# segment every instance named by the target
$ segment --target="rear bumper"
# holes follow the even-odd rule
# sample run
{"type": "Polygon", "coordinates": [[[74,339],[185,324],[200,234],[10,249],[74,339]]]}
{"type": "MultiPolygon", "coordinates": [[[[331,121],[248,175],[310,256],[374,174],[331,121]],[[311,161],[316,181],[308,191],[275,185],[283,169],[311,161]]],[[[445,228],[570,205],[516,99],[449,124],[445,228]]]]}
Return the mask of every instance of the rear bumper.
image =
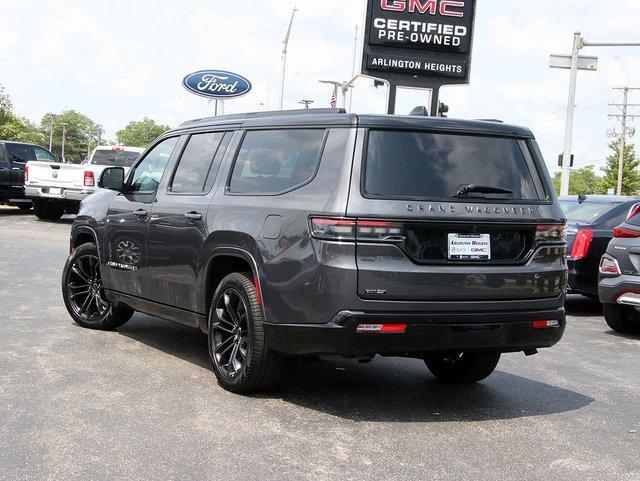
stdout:
{"type": "Polygon", "coordinates": [[[66,201],[76,201],[80,202],[93,193],[92,191],[62,188],[62,193],[59,195],[51,195],[49,192],[49,187],[25,187],[25,197],[33,199],[45,199],[55,201],[55,200],[66,201]]]}
{"type": "Polygon", "coordinates": [[[300,355],[338,354],[349,357],[369,357],[377,354],[384,355],[419,356],[427,352],[466,351],[485,351],[516,352],[539,348],[551,347],[559,342],[563,336],[566,324],[564,308],[540,312],[509,312],[474,314],[373,314],[346,311],[342,312],[329,324],[297,325],[265,324],[265,330],[270,347],[274,350],[285,354],[300,355]],[[408,323],[407,332],[402,334],[357,333],[357,325],[365,323],[408,323]],[[559,320],[559,328],[535,329],[532,323],[537,320],[559,320]]]}
{"type": "Polygon", "coordinates": [[[624,301],[626,300],[622,297],[626,294],[636,294],[640,293],[640,276],[636,276],[622,275],[622,276],[602,278],[599,283],[598,292],[601,304],[614,304],[618,303],[623,304],[632,304],[624,301]]]}

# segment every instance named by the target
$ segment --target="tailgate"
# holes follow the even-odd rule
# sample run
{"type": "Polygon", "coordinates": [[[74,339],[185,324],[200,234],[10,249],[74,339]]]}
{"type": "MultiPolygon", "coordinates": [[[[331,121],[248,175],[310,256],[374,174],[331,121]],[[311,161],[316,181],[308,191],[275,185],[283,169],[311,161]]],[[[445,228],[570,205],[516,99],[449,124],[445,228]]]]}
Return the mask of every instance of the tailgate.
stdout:
{"type": "Polygon", "coordinates": [[[546,185],[547,177],[538,174],[543,167],[528,141],[523,139],[415,131],[370,130],[362,141],[362,161],[356,161],[346,215],[348,219],[356,219],[356,251],[358,274],[358,296],[368,300],[439,302],[520,300],[558,297],[562,294],[566,277],[566,263],[564,257],[564,215],[558,205],[549,199],[550,185],[546,185]]]}
{"type": "Polygon", "coordinates": [[[72,188],[82,189],[84,181],[84,173],[86,166],[77,164],[38,162],[30,162],[27,164],[29,175],[29,179],[27,185],[34,186],[42,186],[72,188]]]}

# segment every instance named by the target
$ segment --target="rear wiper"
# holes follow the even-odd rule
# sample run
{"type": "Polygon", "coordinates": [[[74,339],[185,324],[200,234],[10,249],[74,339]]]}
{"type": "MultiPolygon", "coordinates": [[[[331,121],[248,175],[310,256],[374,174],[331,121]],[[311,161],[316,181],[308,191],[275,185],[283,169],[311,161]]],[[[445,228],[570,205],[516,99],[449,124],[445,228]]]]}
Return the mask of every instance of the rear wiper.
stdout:
{"type": "Polygon", "coordinates": [[[454,197],[465,197],[472,193],[485,194],[511,194],[515,193],[511,190],[498,187],[475,185],[471,184],[469,185],[463,185],[459,186],[458,191],[454,197]]]}

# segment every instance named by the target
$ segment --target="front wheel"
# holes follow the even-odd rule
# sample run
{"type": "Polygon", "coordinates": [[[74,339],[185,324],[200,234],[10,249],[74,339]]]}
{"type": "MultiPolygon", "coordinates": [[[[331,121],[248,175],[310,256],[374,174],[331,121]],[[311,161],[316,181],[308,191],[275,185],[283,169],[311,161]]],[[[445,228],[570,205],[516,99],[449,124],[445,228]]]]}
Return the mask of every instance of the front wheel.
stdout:
{"type": "Polygon", "coordinates": [[[640,314],[634,307],[614,304],[604,304],[604,316],[607,323],[610,328],[619,333],[631,334],[640,333],[640,314]]]}
{"type": "Polygon", "coordinates": [[[125,324],[132,316],[134,311],[129,307],[122,305],[115,306],[107,300],[103,289],[97,248],[95,244],[84,244],[77,248],[67,261],[63,270],[62,283],[62,292],[65,305],[69,313],[76,323],[85,328],[100,330],[112,330],[125,324]]]}
{"type": "Polygon", "coordinates": [[[442,381],[451,382],[469,383],[478,382],[487,378],[493,373],[497,366],[501,357],[501,353],[486,353],[459,352],[449,354],[426,357],[425,362],[428,368],[435,377],[442,381]]]}
{"type": "Polygon", "coordinates": [[[224,278],[214,293],[209,314],[209,353],[213,364],[214,372],[220,385],[228,391],[239,394],[247,394],[267,391],[275,387],[281,375],[284,364],[283,356],[270,350],[263,328],[263,313],[256,288],[247,275],[240,273],[233,273],[224,278]]]}

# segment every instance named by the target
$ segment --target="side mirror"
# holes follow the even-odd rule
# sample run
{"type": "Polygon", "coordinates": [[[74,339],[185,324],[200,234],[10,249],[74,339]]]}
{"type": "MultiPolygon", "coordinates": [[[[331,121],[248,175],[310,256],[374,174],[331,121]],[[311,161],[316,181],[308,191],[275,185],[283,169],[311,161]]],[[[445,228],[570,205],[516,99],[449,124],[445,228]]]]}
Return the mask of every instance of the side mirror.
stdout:
{"type": "Polygon", "coordinates": [[[100,188],[112,190],[118,192],[123,192],[124,188],[124,168],[120,167],[112,167],[104,170],[101,175],[98,184],[100,188]]]}

